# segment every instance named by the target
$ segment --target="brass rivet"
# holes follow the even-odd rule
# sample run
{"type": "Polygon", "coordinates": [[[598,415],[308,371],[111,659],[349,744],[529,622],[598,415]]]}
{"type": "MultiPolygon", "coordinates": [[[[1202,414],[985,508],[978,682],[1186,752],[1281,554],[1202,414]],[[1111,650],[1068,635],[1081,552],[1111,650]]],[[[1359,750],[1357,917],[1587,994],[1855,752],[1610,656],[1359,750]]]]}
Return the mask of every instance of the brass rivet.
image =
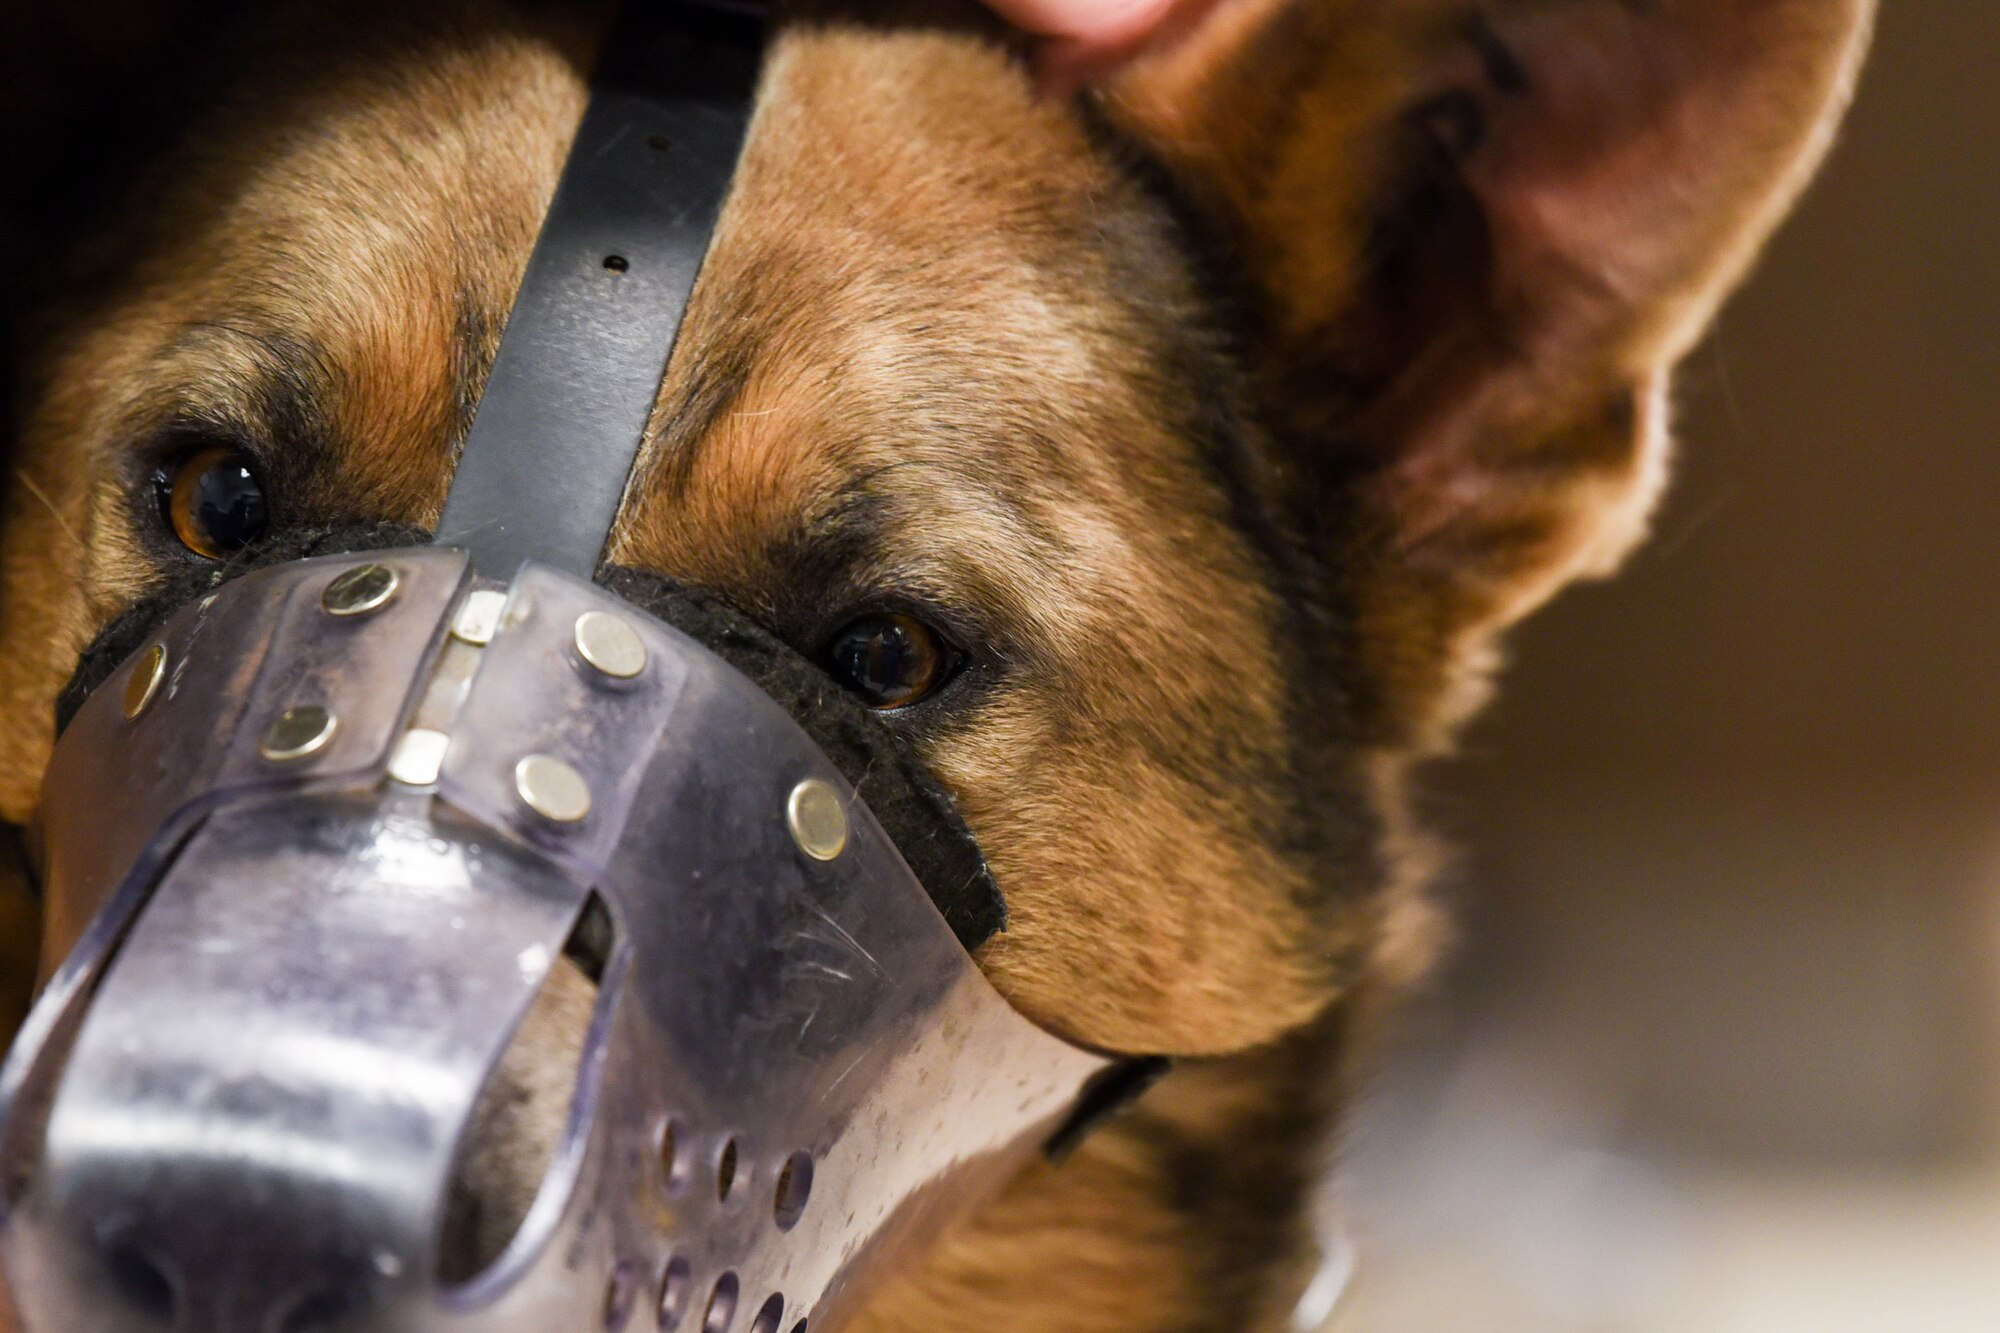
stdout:
{"type": "Polygon", "coordinates": [[[807,779],[794,786],[787,803],[787,823],[794,840],[802,851],[816,860],[830,861],[838,857],[845,848],[849,833],[848,818],[840,797],[831,785],[819,779],[807,779]]]}
{"type": "Polygon", "coordinates": [[[283,762],[299,759],[321,750],[331,740],[338,722],[328,709],[315,705],[306,705],[289,709],[279,715],[266,730],[260,744],[260,753],[268,760],[283,762]]]}
{"type": "Polygon", "coordinates": [[[123,713],[128,720],[137,718],[151,705],[164,679],[167,657],[164,645],[154,644],[140,656],[127,680],[123,697],[123,713]]]}
{"type": "Polygon", "coordinates": [[[368,563],[345,570],[329,583],[322,596],[322,606],[330,614],[343,617],[363,615],[378,609],[393,599],[401,582],[394,568],[378,563],[368,563]]]}
{"type": "Polygon", "coordinates": [[[583,661],[604,675],[619,679],[629,679],[637,676],[646,666],[647,650],[638,632],[625,620],[614,614],[601,611],[589,611],[579,616],[574,625],[573,637],[576,649],[583,661]]]}
{"type": "Polygon", "coordinates": [[[547,820],[558,823],[576,823],[586,818],[591,806],[591,794],[585,779],[574,767],[555,757],[543,754],[532,754],[518,761],[514,771],[516,791],[524,804],[547,820]]]}
{"type": "Polygon", "coordinates": [[[490,643],[496,632],[507,601],[507,593],[498,590],[482,589],[469,593],[453,618],[450,634],[463,642],[476,646],[484,646],[490,643]]]}
{"type": "Polygon", "coordinates": [[[388,767],[389,776],[397,782],[414,787],[427,787],[437,784],[450,738],[444,733],[426,728],[412,728],[400,737],[392,753],[388,767]]]}

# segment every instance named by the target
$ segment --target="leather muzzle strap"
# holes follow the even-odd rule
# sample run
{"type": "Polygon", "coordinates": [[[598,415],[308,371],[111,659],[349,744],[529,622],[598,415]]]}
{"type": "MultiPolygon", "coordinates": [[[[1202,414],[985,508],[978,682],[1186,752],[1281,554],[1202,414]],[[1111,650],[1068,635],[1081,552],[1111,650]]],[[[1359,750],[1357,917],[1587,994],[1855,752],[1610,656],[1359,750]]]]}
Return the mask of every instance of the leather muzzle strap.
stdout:
{"type": "Polygon", "coordinates": [[[629,0],[605,42],[591,97],[527,267],[448,494],[437,541],[468,549],[480,576],[506,581],[529,559],[591,578],[617,514],[680,324],[736,168],[750,113],[762,44],[762,20],[750,14],[654,0],[629,0]]]}

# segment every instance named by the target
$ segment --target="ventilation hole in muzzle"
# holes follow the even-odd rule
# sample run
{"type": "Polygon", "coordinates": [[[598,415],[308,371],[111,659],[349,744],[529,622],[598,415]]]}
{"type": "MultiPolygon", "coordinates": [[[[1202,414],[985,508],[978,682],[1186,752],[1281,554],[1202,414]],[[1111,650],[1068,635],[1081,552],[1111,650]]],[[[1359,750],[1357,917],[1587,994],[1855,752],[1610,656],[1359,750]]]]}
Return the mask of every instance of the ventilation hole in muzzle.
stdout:
{"type": "Polygon", "coordinates": [[[668,1263],[661,1277],[658,1307],[658,1322],[663,1333],[669,1333],[679,1327],[687,1312],[692,1290],[692,1275],[690,1263],[683,1257],[675,1256],[668,1263]]]}
{"type": "Polygon", "coordinates": [[[780,1171],[774,1193],[774,1220],[780,1231],[788,1231],[801,1219],[810,1196],[813,1177],[813,1158],[807,1153],[802,1151],[791,1154],[780,1171]]]}
{"type": "Polygon", "coordinates": [[[732,1272],[724,1272],[717,1280],[710,1294],[702,1326],[702,1333],[725,1333],[733,1320],[739,1296],[739,1284],[737,1276],[732,1272]]]}
{"type": "Polygon", "coordinates": [[[438,1248],[437,1277],[450,1285],[471,1280],[498,1260],[519,1232],[547,1178],[564,1135],[576,1091],[584,1046],[599,1000],[599,987],[615,942],[613,923],[602,903],[592,895],[478,1097],[462,1139],[445,1206],[438,1248]]]}
{"type": "Polygon", "coordinates": [[[738,1147],[734,1137],[725,1140],[717,1159],[716,1170],[716,1189],[718,1201],[726,1203],[730,1198],[735,1187],[738,1173],[738,1147]]]}
{"type": "Polygon", "coordinates": [[[805,1319],[800,1319],[792,1328],[791,1333],[807,1333],[808,1329],[808,1321],[805,1319]]]}
{"type": "Polygon", "coordinates": [[[777,1333],[784,1312],[784,1300],[782,1294],[774,1293],[764,1303],[750,1326],[749,1333],[777,1333]]]}
{"type": "Polygon", "coordinates": [[[689,1163],[679,1147],[684,1132],[678,1121],[670,1118],[662,1124],[659,1136],[658,1157],[665,1187],[670,1194],[677,1194],[685,1188],[691,1172],[689,1163]]]}
{"type": "Polygon", "coordinates": [[[629,1263],[619,1263],[607,1283],[603,1311],[603,1328],[609,1333],[623,1329],[632,1312],[637,1285],[637,1270],[629,1263]]]}

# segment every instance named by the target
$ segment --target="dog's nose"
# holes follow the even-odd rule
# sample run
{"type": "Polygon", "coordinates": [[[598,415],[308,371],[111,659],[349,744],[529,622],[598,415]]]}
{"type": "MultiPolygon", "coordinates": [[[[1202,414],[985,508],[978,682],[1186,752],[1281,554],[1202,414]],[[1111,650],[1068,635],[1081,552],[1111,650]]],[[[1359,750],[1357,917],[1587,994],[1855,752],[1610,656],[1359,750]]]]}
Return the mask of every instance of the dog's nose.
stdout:
{"type": "MultiPolygon", "coordinates": [[[[367,1111],[299,1070],[252,1075],[187,1058],[209,1038],[206,1018],[198,1012],[164,1018],[150,1056],[118,1040],[125,1057],[111,1086],[70,1083],[50,1118],[39,1177],[15,1221],[33,1262],[14,1265],[32,1289],[15,1293],[33,1312],[30,1328],[97,1333],[335,1333],[395,1304],[405,1268],[424,1252],[436,1213],[416,1178],[398,1189],[391,1177],[411,1164],[389,1139],[370,1163],[326,1124],[329,1118],[354,1121],[367,1111]]],[[[94,1082],[93,1034],[86,1030],[73,1058],[72,1076],[94,1082]]]]}
{"type": "MultiPolygon", "coordinates": [[[[463,1270],[447,1271],[463,1187],[462,1150],[486,1122],[490,1088],[512,1109],[523,1081],[505,1059],[562,957],[583,893],[533,859],[493,845],[472,852],[424,823],[355,815],[342,803],[304,798],[295,807],[218,814],[187,843],[111,957],[67,1040],[49,1040],[14,1087],[49,1089],[38,1113],[17,1095],[5,1134],[6,1258],[13,1294],[32,1333],[388,1333],[441,1327],[440,1291],[490,1259],[533,1195],[534,1180],[476,1180],[469,1197],[489,1238],[463,1270]]],[[[560,1122],[576,1077],[576,1054],[594,990],[570,985],[569,1022],[539,1103],[538,1123],[560,1122]]],[[[503,1117],[498,1140],[516,1149],[533,1137],[503,1117]]]]}
{"type": "Polygon", "coordinates": [[[92,1201],[108,1215],[94,1223],[81,1217],[78,1258],[42,1292],[37,1303],[51,1322],[99,1333],[333,1333],[381,1302],[375,1288],[378,1278],[337,1254],[301,1255],[293,1245],[274,1245],[251,1229],[232,1227],[227,1217],[183,1218],[146,1215],[99,1193],[92,1201]]]}

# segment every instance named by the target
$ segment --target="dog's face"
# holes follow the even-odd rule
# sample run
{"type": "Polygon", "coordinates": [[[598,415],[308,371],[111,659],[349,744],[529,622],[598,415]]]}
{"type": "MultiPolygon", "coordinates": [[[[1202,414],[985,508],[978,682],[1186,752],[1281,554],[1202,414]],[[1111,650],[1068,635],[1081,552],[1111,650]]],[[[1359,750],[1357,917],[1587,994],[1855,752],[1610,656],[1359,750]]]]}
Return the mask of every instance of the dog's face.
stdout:
{"type": "MultiPolygon", "coordinates": [[[[1440,3],[1242,0],[1084,103],[1040,97],[1018,49],[975,14],[793,13],[773,44],[744,161],[671,367],[608,557],[712,590],[882,705],[956,795],[1006,894],[1012,918],[979,962],[1019,1008],[1065,1035],[1113,1050],[1227,1056],[1296,1030],[1357,984],[1409,969],[1425,934],[1402,864],[1398,775],[1467,709],[1496,632],[1571,576],[1606,568],[1634,535],[1659,478],[1664,378],[1813,161],[1853,66],[1858,3],[1440,3]]],[[[597,21],[561,9],[453,3],[444,12],[288,20],[254,49],[253,67],[97,256],[87,290],[40,353],[22,426],[0,589],[0,815],[30,817],[51,741],[51,704],[87,639],[175,564],[215,559],[254,530],[371,522],[431,526],[584,98],[597,21]]]]}

